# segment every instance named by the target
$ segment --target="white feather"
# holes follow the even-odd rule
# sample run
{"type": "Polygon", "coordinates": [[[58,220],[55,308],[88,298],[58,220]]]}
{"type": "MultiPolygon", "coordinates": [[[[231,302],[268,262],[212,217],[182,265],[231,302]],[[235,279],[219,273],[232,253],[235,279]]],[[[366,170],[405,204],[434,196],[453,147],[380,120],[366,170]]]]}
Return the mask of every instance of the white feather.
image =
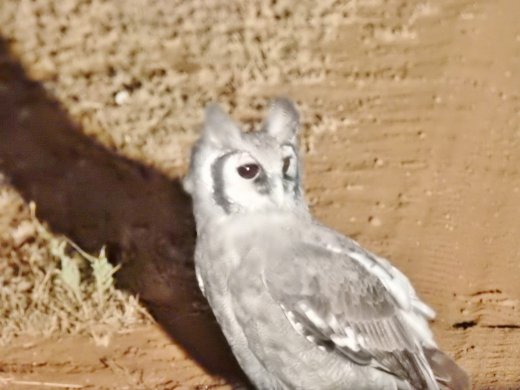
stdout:
{"type": "Polygon", "coordinates": [[[334,343],[340,347],[346,347],[353,351],[357,352],[360,351],[360,346],[358,342],[358,339],[354,331],[351,328],[348,327],[344,328],[345,335],[339,335],[335,334],[331,335],[331,339],[334,343]]]}

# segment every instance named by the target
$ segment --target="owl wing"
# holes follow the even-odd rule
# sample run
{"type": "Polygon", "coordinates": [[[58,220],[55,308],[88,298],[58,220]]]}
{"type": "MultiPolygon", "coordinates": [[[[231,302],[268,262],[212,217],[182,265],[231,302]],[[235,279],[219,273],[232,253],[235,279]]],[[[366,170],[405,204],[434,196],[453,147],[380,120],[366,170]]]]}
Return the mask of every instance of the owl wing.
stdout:
{"type": "Polygon", "coordinates": [[[389,373],[411,384],[416,389],[439,389],[438,384],[421,346],[421,336],[410,322],[413,318],[402,308],[377,275],[369,271],[356,259],[344,252],[332,252],[320,246],[304,244],[291,247],[278,261],[271,261],[264,271],[264,283],[273,299],[279,304],[288,320],[296,331],[318,346],[340,354],[358,365],[371,366],[389,373]]]}
{"type": "MultiPolygon", "coordinates": [[[[316,223],[318,229],[313,229],[313,233],[309,241],[318,244],[335,253],[342,253],[351,259],[355,260],[370,272],[377,276],[386,289],[393,297],[400,307],[406,311],[412,311],[419,319],[430,320],[435,318],[435,311],[422,301],[418,297],[408,278],[387,260],[372,253],[364,249],[355,241],[323,225],[316,223]]],[[[436,347],[435,343],[431,334],[426,327],[423,337],[423,341],[427,346],[436,347]]]]}

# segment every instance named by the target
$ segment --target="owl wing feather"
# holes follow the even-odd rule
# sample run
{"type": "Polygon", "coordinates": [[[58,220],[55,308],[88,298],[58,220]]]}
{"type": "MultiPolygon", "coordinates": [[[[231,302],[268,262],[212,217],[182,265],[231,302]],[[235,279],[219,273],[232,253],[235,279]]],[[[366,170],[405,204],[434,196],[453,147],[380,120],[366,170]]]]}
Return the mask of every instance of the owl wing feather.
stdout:
{"type": "Polygon", "coordinates": [[[386,288],[377,275],[370,272],[354,258],[344,252],[336,253],[315,245],[302,244],[292,247],[285,255],[283,261],[271,261],[264,271],[264,282],[271,296],[280,306],[295,330],[320,347],[339,353],[356,364],[375,367],[408,382],[414,389],[439,389],[437,381],[424,354],[419,335],[409,323],[410,319],[386,288]],[[292,256],[289,262],[286,256],[292,256]]]}
{"type": "MultiPolygon", "coordinates": [[[[392,265],[389,261],[366,250],[355,241],[327,227],[315,222],[317,228],[313,230],[313,235],[310,241],[314,243],[318,243],[332,252],[341,253],[363,265],[368,271],[376,275],[401,308],[407,311],[412,311],[420,317],[430,320],[435,318],[435,311],[417,297],[416,293],[408,278],[400,271],[392,265]]],[[[427,343],[431,343],[434,348],[435,344],[431,335],[424,335],[427,343]]]]}

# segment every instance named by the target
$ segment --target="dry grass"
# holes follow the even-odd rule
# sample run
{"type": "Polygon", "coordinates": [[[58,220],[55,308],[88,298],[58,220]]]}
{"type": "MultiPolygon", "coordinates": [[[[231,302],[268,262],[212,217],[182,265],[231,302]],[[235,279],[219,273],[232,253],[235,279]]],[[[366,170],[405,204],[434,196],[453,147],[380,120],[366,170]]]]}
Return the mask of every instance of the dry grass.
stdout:
{"type": "Polygon", "coordinates": [[[124,330],[136,325],[151,321],[151,317],[139,303],[137,298],[114,287],[113,275],[118,270],[109,263],[103,250],[95,257],[84,252],[65,237],[53,234],[35,217],[35,204],[26,205],[16,191],[5,183],[0,183],[0,190],[0,288],[0,344],[5,344],[15,337],[22,334],[48,336],[54,333],[78,333],[89,334],[98,345],[106,345],[114,332],[124,330]]]}
{"type": "MultiPolygon", "coordinates": [[[[108,147],[127,157],[141,161],[164,172],[177,174],[186,168],[188,155],[182,145],[190,144],[196,139],[203,107],[209,102],[218,101],[243,124],[257,121],[273,91],[293,97],[304,113],[305,148],[312,153],[314,134],[344,127],[342,119],[324,109],[322,99],[302,99],[296,95],[292,86],[326,93],[327,88],[350,88],[327,83],[328,75],[337,71],[334,62],[356,53],[344,52],[340,37],[345,37],[345,31],[363,30],[367,46],[405,42],[416,39],[415,22],[438,11],[432,2],[411,3],[393,14],[387,14],[382,0],[306,0],[299,2],[288,0],[253,0],[181,1],[130,0],[116,1],[90,0],[65,0],[58,2],[43,0],[4,0],[0,12],[0,33],[12,42],[12,49],[28,69],[30,77],[37,80],[66,107],[72,118],[82,126],[83,131],[108,147]],[[398,18],[399,22],[382,24],[375,21],[398,18]]],[[[343,69],[349,74],[348,83],[356,83],[360,69],[343,69]]],[[[344,118],[348,108],[338,108],[344,118]]]]}
{"type": "MultiPolygon", "coordinates": [[[[295,2],[289,0],[269,1],[173,1],[125,0],[122,13],[120,2],[96,0],[89,1],[69,0],[57,3],[44,0],[6,0],[0,13],[0,32],[13,41],[13,50],[27,67],[31,77],[41,82],[49,92],[64,104],[73,119],[82,125],[84,131],[109,147],[128,157],[143,161],[164,171],[180,170],[186,165],[187,153],[180,147],[195,140],[203,107],[209,102],[218,101],[244,122],[253,122],[264,108],[270,88],[283,84],[320,85],[331,67],[327,47],[338,38],[340,25],[351,25],[358,17],[359,1],[338,2],[334,0],[295,2]],[[81,59],[75,52],[81,47],[81,59]]],[[[378,0],[367,2],[368,7],[378,6],[378,0]]],[[[294,96],[306,112],[313,112],[294,96]]]]}

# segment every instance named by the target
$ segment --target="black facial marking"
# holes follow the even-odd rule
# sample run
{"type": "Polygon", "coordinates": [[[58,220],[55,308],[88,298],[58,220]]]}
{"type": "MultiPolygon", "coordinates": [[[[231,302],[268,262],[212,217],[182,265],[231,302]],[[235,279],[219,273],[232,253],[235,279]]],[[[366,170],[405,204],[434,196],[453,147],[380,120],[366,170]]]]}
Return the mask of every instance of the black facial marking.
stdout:
{"type": "Polygon", "coordinates": [[[211,171],[213,182],[213,198],[217,205],[223,208],[223,209],[228,215],[231,211],[231,207],[232,205],[226,197],[224,192],[224,188],[223,167],[227,160],[235,152],[230,152],[220,157],[213,163],[211,167],[211,171]]]}
{"type": "Polygon", "coordinates": [[[283,166],[282,170],[283,176],[283,184],[285,192],[294,194],[296,197],[300,195],[299,178],[299,169],[296,165],[295,176],[291,176],[287,174],[290,164],[297,164],[297,160],[294,160],[297,156],[295,145],[291,143],[284,143],[281,147],[288,147],[292,149],[292,155],[284,157],[283,162],[283,166]]]}
{"type": "Polygon", "coordinates": [[[287,173],[291,163],[292,158],[290,156],[283,158],[283,164],[282,171],[285,176],[287,173]]]}

